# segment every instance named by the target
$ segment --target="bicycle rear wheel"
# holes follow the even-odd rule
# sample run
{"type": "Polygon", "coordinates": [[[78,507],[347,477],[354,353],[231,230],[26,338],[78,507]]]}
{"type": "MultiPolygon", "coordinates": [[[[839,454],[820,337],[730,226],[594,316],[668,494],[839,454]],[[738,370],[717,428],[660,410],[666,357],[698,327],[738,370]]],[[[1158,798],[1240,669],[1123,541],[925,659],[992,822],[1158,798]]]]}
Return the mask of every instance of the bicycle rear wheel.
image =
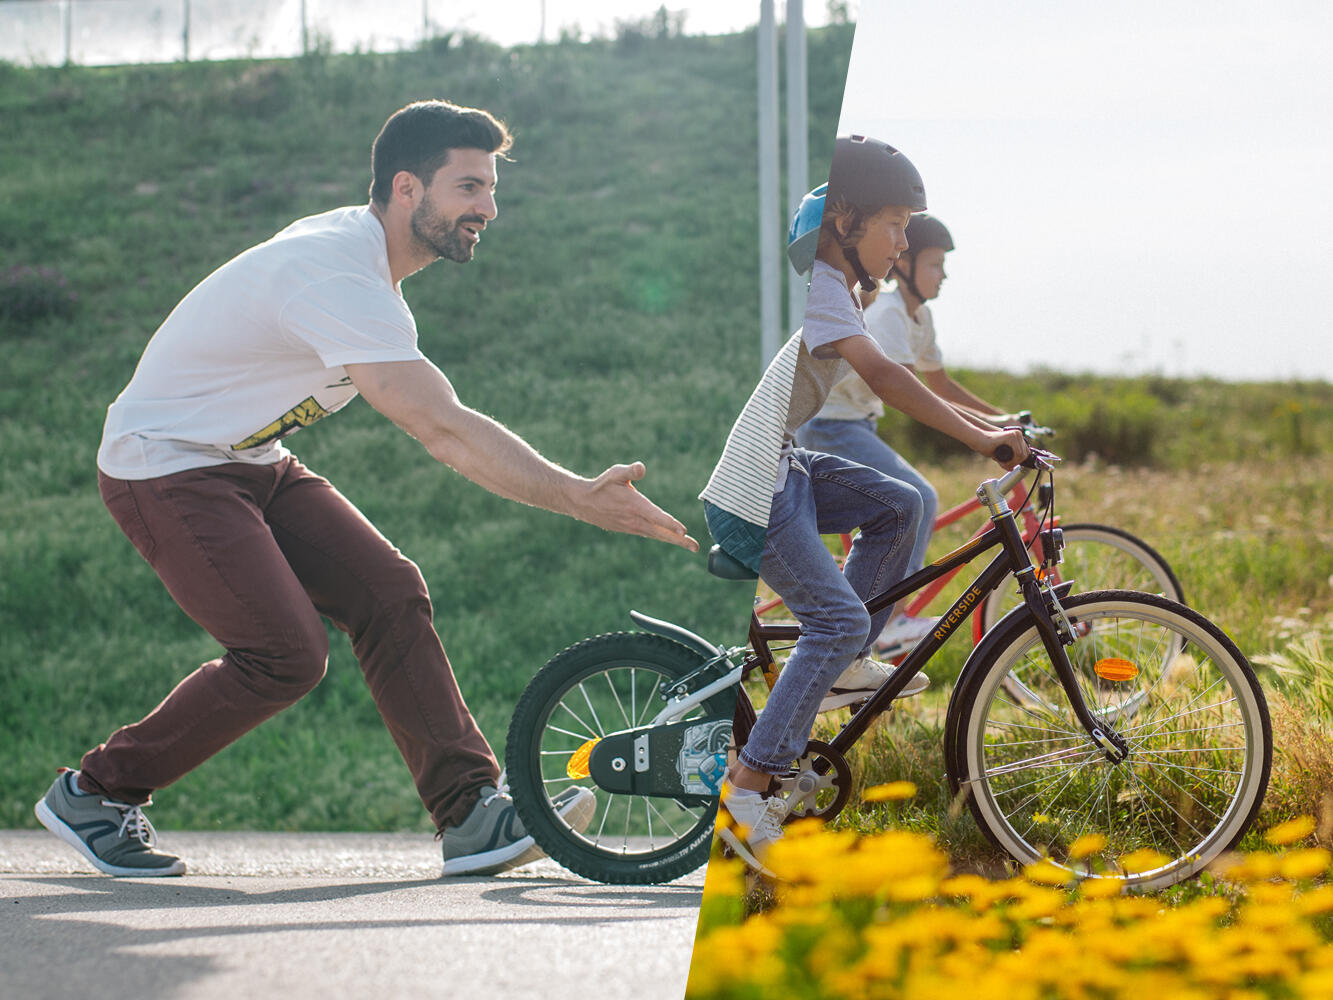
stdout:
{"type": "MultiPolygon", "coordinates": [[[[646,726],[665,705],[664,685],[698,668],[704,661],[698,652],[663,637],[641,633],[614,633],[587,639],[559,653],[534,677],[518,702],[508,733],[506,759],[509,786],[525,828],[552,858],[578,874],[605,883],[638,884],[669,881],[701,866],[707,860],[717,805],[717,798],[683,797],[679,799],[608,792],[588,777],[570,777],[570,761],[580,749],[609,734],[646,726]],[[562,818],[552,802],[555,795],[576,785],[591,790],[597,799],[591,822],[581,829],[562,818]]],[[[679,721],[731,714],[735,703],[735,688],[723,691],[679,721]]]]}
{"type": "MultiPolygon", "coordinates": [[[[1073,581],[1075,592],[1111,589],[1126,590],[1158,595],[1179,603],[1184,603],[1183,590],[1171,567],[1159,553],[1145,542],[1122,529],[1097,524],[1080,523],[1063,526],[1064,544],[1063,561],[1055,568],[1051,582],[1073,581]]],[[[987,597],[980,612],[983,629],[987,633],[1009,612],[1022,604],[1021,594],[1015,588],[1008,591],[997,590],[987,597]]]]}
{"type": "Polygon", "coordinates": [[[1159,597],[1123,591],[1098,591],[1069,598],[1064,606],[1080,638],[1066,649],[1089,708],[1129,742],[1128,758],[1112,764],[1075,717],[1030,614],[1013,619],[976,652],[980,658],[954,693],[946,729],[953,789],[968,788],[970,809],[987,838],[1022,863],[1048,858],[1075,877],[1121,877],[1134,888],[1159,889],[1194,875],[1242,836],[1260,808],[1271,765],[1271,729],[1264,696],[1246,659],[1222,631],[1194,611],[1159,597]]]}

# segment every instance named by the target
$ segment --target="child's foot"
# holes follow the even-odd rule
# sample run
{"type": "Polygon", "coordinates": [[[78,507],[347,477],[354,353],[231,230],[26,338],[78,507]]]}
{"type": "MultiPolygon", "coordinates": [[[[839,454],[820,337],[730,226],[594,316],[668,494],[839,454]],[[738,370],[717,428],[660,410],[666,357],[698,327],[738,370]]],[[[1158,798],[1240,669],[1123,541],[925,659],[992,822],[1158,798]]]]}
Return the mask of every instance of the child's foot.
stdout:
{"type": "Polygon", "coordinates": [[[764,866],[763,859],[771,845],[782,837],[782,824],[791,808],[788,801],[780,795],[768,795],[739,788],[724,780],[721,787],[721,807],[731,817],[731,824],[720,829],[718,835],[746,864],[761,874],[773,877],[773,873],[764,866]]]}
{"type": "MultiPolygon", "coordinates": [[[[819,712],[825,712],[862,701],[872,696],[890,675],[893,668],[868,657],[862,657],[855,660],[839,677],[830,691],[821,702],[819,712]]],[[[929,679],[924,672],[919,672],[908,681],[904,690],[898,694],[899,698],[912,696],[925,690],[929,685],[929,679]]]]}
{"type": "Polygon", "coordinates": [[[910,616],[904,614],[896,617],[888,622],[875,642],[874,647],[876,653],[887,658],[894,658],[905,654],[934,629],[938,622],[939,618],[910,616]]]}

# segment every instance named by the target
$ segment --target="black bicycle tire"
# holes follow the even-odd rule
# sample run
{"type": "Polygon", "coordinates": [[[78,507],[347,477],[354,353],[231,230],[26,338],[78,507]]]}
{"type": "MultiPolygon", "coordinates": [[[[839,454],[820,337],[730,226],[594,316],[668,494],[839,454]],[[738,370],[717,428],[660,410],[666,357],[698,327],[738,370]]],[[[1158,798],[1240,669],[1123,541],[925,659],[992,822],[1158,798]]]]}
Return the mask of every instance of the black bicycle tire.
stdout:
{"type": "MultiPolygon", "coordinates": [[[[1080,535],[1096,534],[1112,536],[1124,544],[1115,547],[1130,554],[1160,581],[1164,577],[1169,587],[1160,596],[1185,605],[1184,591],[1174,570],[1159,552],[1142,539],[1123,529],[1096,523],[1082,522],[1062,526],[1067,551],[1081,540],[1080,535]],[[1136,554],[1128,549],[1138,549],[1136,554]]],[[[991,630],[1010,609],[998,612],[997,590],[987,596],[975,613],[982,624],[982,634],[991,630]]],[[[1109,589],[1104,581],[1075,581],[1081,593],[1093,589],[1109,589]]]]}
{"type": "MultiPolygon", "coordinates": [[[[671,881],[706,864],[712,840],[716,806],[708,808],[685,836],[659,851],[620,856],[592,847],[557,820],[543,788],[540,764],[540,735],[555,704],[579,679],[593,675],[606,665],[628,659],[643,661],[673,677],[682,676],[705,662],[699,652],[665,637],[640,632],[617,632],[596,636],[572,645],[553,657],[533,678],[520,697],[509,726],[506,745],[507,778],[515,806],[527,831],[549,856],[568,869],[595,881],[616,884],[651,884],[671,881]]],[[[723,691],[704,704],[709,712],[721,714],[734,706],[734,693],[723,691]]]]}
{"type": "MultiPolygon", "coordinates": [[[[1072,619],[1097,606],[1138,605],[1179,617],[1210,637],[1232,662],[1237,676],[1250,695],[1259,725],[1259,762],[1246,790],[1247,801],[1236,811],[1228,810],[1232,829],[1225,842],[1210,845],[1208,856],[1196,858],[1178,873],[1157,883],[1130,877],[1126,882],[1136,889],[1160,889],[1198,874],[1214,857],[1233,848],[1253,823],[1263,803],[1272,764],[1272,729],[1264,693],[1247,659],[1221,629],[1195,610],[1158,596],[1129,591],[1095,591],[1068,598],[1063,604],[1072,619]]],[[[972,775],[965,751],[973,713],[990,674],[1004,664],[1004,653],[1028,635],[1035,624],[1032,615],[1026,614],[1008,616],[997,630],[986,637],[985,648],[977,647],[977,667],[965,673],[950,702],[945,734],[950,790],[956,796],[965,785],[971,790],[972,775]]],[[[993,827],[976,793],[965,796],[972,815],[989,842],[1025,863],[1037,860],[1033,857],[1016,857],[993,827]]]]}

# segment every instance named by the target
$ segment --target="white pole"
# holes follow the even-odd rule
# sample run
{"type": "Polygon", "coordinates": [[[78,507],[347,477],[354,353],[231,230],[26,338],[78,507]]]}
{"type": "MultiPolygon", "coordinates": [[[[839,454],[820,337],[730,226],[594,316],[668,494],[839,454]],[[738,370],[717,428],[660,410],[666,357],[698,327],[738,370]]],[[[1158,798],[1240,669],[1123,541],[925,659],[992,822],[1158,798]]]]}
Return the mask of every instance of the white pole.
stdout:
{"type": "Polygon", "coordinates": [[[183,57],[183,62],[189,62],[189,51],[190,17],[190,0],[184,0],[183,7],[182,43],[183,57]]]}
{"type": "Polygon", "coordinates": [[[780,208],[778,176],[779,153],[778,114],[777,32],[775,14],[775,0],[762,0],[758,33],[758,133],[760,324],[761,368],[765,368],[780,347],[780,271],[779,254],[781,239],[778,223],[780,208]]]}
{"type": "MultiPolygon", "coordinates": [[[[803,12],[803,0],[786,0],[787,116],[787,219],[791,218],[805,193],[809,190],[808,171],[808,97],[806,36],[803,12]]],[[[803,323],[808,286],[789,269],[783,268],[788,281],[788,330],[794,330],[803,323]]]]}
{"type": "Polygon", "coordinates": [[[73,0],[66,0],[64,7],[64,64],[67,66],[71,64],[72,54],[72,4],[73,0]]]}

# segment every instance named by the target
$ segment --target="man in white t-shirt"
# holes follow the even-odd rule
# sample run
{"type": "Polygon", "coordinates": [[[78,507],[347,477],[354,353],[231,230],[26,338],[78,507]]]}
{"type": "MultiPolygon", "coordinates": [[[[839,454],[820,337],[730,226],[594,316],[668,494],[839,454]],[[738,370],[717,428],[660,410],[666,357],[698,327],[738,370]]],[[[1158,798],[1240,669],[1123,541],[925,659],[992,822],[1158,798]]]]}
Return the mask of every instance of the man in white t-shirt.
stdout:
{"type": "MultiPolygon", "coordinates": [[[[313,688],[323,676],[328,650],[322,615],[348,634],[370,690],[443,840],[444,874],[495,872],[542,856],[500,788],[498,764],[461,696],[433,625],[430,598],[420,572],[326,481],[305,468],[282,444],[283,437],[343,407],[358,394],[423,444],[431,456],[494,493],[616,530],[698,549],[682,525],[631,487],[646,471],[641,463],[615,466],[589,480],[549,462],[501,424],[461,404],[447,378],[419,351],[414,319],[401,294],[400,281],[437,259],[467,262],[495,215],[496,160],[511,146],[506,127],[485,111],[425,100],[391,115],[373,144],[371,202],[302,219],[220,267],[186,295],[150,340],[131,382],[109,408],[98,458],[100,491],[109,511],[176,600],[227,652],[189,675],[144,719],[119,730],[84,756],[79,771],[63,770],[35,811],[42,822],[108,875],[180,875],[184,862],[160,850],[142,809],[150,797],[313,688]]],[[[556,806],[575,826],[590,819],[591,792],[557,795],[556,806]]]]}
{"type": "MultiPolygon", "coordinates": [[[[906,235],[910,248],[895,263],[890,273],[895,282],[882,289],[865,311],[865,323],[869,334],[888,358],[915,372],[935,394],[962,411],[1000,425],[1017,420],[961,386],[945,370],[928,302],[938,296],[945,277],[945,255],[955,248],[949,231],[936,217],[922,212],[912,216],[906,235]]],[[[938,494],[926,478],[877,434],[878,421],[885,413],[884,403],[855,372],[850,372],[835,385],[818,414],[796,432],[797,441],[802,447],[839,456],[867,466],[915,487],[922,497],[923,513],[907,570],[908,575],[923,568],[938,508],[938,494]]],[[[902,655],[929,631],[936,620],[897,615],[885,626],[875,645],[882,656],[902,655]]]]}

